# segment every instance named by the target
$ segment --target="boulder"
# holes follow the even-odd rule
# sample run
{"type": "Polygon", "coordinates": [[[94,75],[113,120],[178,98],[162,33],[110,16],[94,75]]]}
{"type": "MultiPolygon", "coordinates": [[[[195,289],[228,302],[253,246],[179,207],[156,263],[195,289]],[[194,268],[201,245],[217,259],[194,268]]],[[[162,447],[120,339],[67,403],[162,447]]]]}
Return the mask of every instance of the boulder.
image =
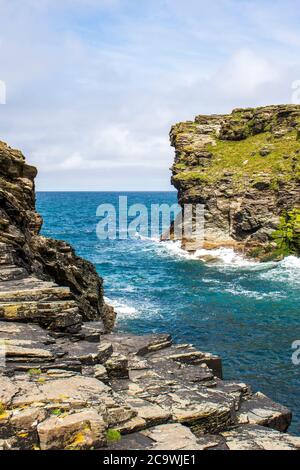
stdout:
{"type": "Polygon", "coordinates": [[[37,429],[40,443],[41,450],[55,450],[59,449],[72,450],[84,450],[102,448],[106,442],[106,425],[102,417],[95,408],[71,414],[66,416],[58,417],[52,416],[39,425],[37,429]]]}

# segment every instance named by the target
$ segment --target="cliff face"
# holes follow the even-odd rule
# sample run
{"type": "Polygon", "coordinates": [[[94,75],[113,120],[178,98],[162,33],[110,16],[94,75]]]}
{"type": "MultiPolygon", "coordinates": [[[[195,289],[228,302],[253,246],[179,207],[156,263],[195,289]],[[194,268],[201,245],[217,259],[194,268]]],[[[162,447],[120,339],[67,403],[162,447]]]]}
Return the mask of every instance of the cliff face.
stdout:
{"type": "MultiPolygon", "coordinates": [[[[236,109],[229,115],[197,116],[193,122],[179,123],[172,127],[170,134],[171,143],[175,148],[175,160],[172,170],[172,183],[178,190],[179,204],[198,203],[205,205],[205,234],[204,247],[209,248],[228,246],[244,251],[247,255],[261,258],[278,257],[289,253],[300,254],[300,106],[290,105],[265,107],[254,109],[236,109]]],[[[196,249],[195,245],[186,241],[184,246],[188,249],[196,249]]]]}
{"type": "Polygon", "coordinates": [[[71,246],[64,242],[43,237],[39,235],[42,224],[42,219],[35,209],[35,191],[34,180],[37,173],[37,169],[27,164],[23,155],[20,151],[12,149],[0,141],[0,242],[3,255],[2,274],[3,280],[15,280],[34,275],[41,280],[54,282],[70,288],[70,299],[75,300],[78,312],[83,321],[101,319],[106,329],[110,331],[114,323],[114,314],[113,309],[104,304],[103,293],[102,279],[98,276],[94,267],[91,263],[76,256],[71,246]]]}

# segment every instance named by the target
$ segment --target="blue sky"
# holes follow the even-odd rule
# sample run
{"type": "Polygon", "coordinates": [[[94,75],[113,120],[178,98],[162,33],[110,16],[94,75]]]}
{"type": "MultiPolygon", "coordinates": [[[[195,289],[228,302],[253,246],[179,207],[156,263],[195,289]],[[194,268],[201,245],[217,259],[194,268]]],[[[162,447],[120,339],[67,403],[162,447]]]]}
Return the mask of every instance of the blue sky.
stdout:
{"type": "Polygon", "coordinates": [[[5,81],[7,88],[7,104],[0,106],[0,139],[22,150],[30,162],[39,167],[38,190],[170,190],[170,168],[173,158],[173,150],[169,145],[168,135],[170,127],[175,122],[193,119],[196,114],[229,112],[236,107],[292,102],[292,83],[300,78],[299,48],[300,44],[299,1],[276,1],[216,0],[212,2],[192,0],[0,0],[0,80],[5,81]]]}

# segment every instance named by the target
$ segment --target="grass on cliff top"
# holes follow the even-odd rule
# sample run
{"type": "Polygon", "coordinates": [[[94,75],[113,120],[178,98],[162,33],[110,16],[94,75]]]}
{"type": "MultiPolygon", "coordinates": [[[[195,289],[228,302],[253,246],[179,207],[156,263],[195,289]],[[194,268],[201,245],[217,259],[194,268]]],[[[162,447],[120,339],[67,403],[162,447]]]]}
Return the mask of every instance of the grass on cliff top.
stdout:
{"type": "Polygon", "coordinates": [[[222,179],[225,173],[232,173],[232,182],[238,184],[242,182],[244,178],[253,178],[256,182],[263,181],[267,175],[271,183],[276,184],[278,180],[283,181],[288,181],[296,177],[300,178],[300,153],[300,142],[297,138],[297,131],[292,131],[285,135],[277,139],[269,132],[263,133],[251,136],[243,140],[235,141],[216,140],[216,145],[208,145],[205,149],[213,154],[210,166],[205,168],[196,166],[183,168],[184,156],[176,167],[181,171],[175,177],[176,180],[185,181],[191,180],[212,183],[222,179]],[[261,156],[260,151],[266,147],[271,151],[267,156],[261,156]]]}

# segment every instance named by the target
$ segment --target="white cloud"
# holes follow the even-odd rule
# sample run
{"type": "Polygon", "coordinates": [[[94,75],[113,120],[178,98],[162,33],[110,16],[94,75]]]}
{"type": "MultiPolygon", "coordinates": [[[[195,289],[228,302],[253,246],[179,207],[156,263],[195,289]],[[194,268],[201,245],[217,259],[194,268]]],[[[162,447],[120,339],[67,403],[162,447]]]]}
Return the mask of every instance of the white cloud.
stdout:
{"type": "Polygon", "coordinates": [[[168,189],[173,150],[169,147],[168,134],[171,125],[176,122],[193,118],[197,113],[229,112],[232,108],[291,101],[292,82],[300,78],[297,30],[294,25],[292,2],[280,0],[271,11],[264,2],[222,0],[212,3],[197,0],[155,0],[140,2],[133,0],[13,0],[9,2],[0,0],[0,80],[5,80],[7,87],[7,104],[0,107],[1,139],[21,149],[40,170],[38,189],[115,189],[168,189]]]}
{"type": "Polygon", "coordinates": [[[233,55],[223,68],[220,69],[217,81],[222,92],[229,94],[235,99],[240,96],[245,97],[255,95],[260,87],[264,85],[269,85],[277,82],[281,79],[280,69],[277,64],[277,67],[269,60],[257,54],[250,50],[247,49],[239,51],[233,55]]]}

